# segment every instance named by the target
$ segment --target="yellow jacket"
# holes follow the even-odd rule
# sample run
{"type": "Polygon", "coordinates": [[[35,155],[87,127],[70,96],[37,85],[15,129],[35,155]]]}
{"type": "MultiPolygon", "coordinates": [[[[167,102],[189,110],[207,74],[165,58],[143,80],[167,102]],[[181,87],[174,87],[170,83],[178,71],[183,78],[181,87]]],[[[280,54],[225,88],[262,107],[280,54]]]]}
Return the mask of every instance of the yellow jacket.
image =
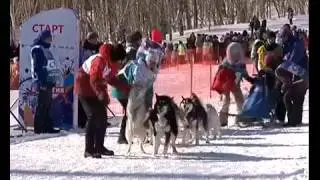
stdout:
{"type": "Polygon", "coordinates": [[[259,70],[264,69],[266,65],[264,61],[264,59],[266,55],[267,51],[265,47],[266,46],[263,46],[259,47],[257,52],[258,56],[258,68],[259,70]]]}
{"type": "Polygon", "coordinates": [[[257,52],[258,54],[258,60],[259,70],[264,69],[266,68],[265,57],[266,55],[270,53],[273,54],[276,59],[277,60],[282,57],[282,50],[280,46],[278,46],[272,51],[267,51],[266,47],[265,46],[261,46],[258,50],[257,52]]]}

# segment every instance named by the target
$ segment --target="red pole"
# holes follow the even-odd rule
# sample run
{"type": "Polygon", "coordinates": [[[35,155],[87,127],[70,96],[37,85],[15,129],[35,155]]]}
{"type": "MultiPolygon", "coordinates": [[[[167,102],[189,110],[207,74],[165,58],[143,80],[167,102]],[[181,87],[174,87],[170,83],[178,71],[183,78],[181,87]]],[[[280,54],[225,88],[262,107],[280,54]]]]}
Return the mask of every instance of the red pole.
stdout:
{"type": "Polygon", "coordinates": [[[210,81],[209,84],[209,89],[210,99],[212,96],[211,88],[212,76],[212,63],[211,62],[209,66],[210,70],[210,74],[209,81],[210,81]]]}
{"type": "Polygon", "coordinates": [[[193,69],[194,57],[191,58],[190,67],[191,68],[190,75],[190,96],[192,94],[193,90],[193,69]]]}

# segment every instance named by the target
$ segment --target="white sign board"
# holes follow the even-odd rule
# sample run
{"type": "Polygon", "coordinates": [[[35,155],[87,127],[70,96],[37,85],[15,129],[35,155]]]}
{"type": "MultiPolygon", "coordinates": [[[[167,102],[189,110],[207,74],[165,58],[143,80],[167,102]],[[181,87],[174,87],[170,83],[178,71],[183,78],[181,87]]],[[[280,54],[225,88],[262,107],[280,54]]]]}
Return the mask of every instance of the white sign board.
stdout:
{"type": "Polygon", "coordinates": [[[30,18],[22,25],[20,33],[20,77],[19,100],[19,119],[24,121],[26,125],[33,124],[36,106],[37,106],[37,91],[32,87],[33,83],[30,70],[31,66],[31,49],[34,40],[42,30],[50,30],[53,37],[53,41],[51,45],[50,49],[59,68],[61,77],[56,83],[56,85],[53,89],[53,98],[50,113],[50,115],[56,125],[67,124],[71,122],[71,126],[77,127],[77,97],[73,90],[73,86],[75,78],[75,74],[78,68],[79,50],[80,40],[79,21],[77,15],[74,10],[70,9],[61,8],[41,12],[30,18]]]}

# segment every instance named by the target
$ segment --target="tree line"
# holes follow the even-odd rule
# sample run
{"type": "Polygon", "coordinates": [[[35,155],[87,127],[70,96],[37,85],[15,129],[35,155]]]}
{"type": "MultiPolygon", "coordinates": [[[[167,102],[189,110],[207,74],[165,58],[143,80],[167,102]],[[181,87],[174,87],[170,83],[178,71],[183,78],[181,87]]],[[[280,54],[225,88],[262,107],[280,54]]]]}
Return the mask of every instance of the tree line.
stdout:
{"type": "Polygon", "coordinates": [[[79,14],[81,36],[82,40],[89,31],[96,31],[102,40],[120,41],[124,39],[126,33],[136,30],[140,30],[143,34],[148,34],[152,28],[158,28],[164,33],[169,35],[170,40],[173,32],[179,31],[182,35],[184,30],[196,28],[211,27],[215,25],[231,24],[236,22],[241,23],[249,22],[254,15],[261,19],[271,18],[273,12],[275,12],[279,18],[286,16],[287,8],[291,7],[296,14],[304,14],[308,13],[309,0],[93,0],[10,0],[10,29],[12,33],[27,19],[41,11],[56,8],[72,8],[77,10],[79,14]]]}

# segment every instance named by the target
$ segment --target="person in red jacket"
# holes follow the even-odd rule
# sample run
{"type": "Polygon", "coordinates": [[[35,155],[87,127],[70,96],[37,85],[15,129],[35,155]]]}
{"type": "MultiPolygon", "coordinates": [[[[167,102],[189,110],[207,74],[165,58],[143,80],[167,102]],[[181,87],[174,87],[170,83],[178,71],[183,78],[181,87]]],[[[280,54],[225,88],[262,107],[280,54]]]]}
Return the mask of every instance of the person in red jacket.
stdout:
{"type": "Polygon", "coordinates": [[[124,91],[130,91],[130,87],[118,80],[116,75],[119,67],[118,65],[120,61],[125,58],[126,54],[124,47],[120,44],[115,45],[103,44],[100,48],[98,54],[90,56],[83,64],[78,71],[76,80],[75,89],[78,94],[79,100],[83,107],[88,119],[87,123],[85,139],[85,151],[84,156],[86,157],[101,158],[101,155],[114,155],[114,152],[104,147],[104,140],[107,124],[107,116],[105,106],[109,104],[110,100],[107,91],[107,83],[124,91]]]}

